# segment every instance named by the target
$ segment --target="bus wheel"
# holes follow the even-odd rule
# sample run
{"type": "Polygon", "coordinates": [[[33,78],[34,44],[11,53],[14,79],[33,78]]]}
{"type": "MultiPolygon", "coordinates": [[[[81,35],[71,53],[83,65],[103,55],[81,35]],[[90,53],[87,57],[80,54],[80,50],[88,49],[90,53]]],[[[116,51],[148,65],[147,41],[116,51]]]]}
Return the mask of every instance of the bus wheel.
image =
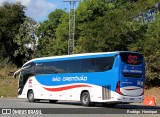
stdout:
{"type": "Polygon", "coordinates": [[[28,93],[27,97],[29,102],[34,102],[35,101],[34,96],[34,94],[32,90],[31,89],[28,93]]]}
{"type": "Polygon", "coordinates": [[[57,103],[59,101],[57,100],[49,100],[50,103],[57,103]]]}
{"type": "Polygon", "coordinates": [[[80,99],[81,100],[81,104],[84,106],[91,106],[91,104],[89,92],[83,92],[80,99]]]}

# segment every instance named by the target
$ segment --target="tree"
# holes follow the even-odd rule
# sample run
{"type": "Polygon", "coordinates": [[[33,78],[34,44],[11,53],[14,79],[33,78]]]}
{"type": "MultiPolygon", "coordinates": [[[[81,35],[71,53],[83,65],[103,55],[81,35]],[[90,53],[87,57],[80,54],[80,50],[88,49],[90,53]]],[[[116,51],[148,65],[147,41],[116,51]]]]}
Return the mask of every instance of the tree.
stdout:
{"type": "Polygon", "coordinates": [[[15,38],[13,42],[17,44],[17,49],[15,50],[13,56],[14,54],[16,65],[21,65],[28,60],[29,60],[33,57],[34,51],[36,47],[37,41],[37,36],[35,34],[36,30],[38,26],[38,23],[37,23],[32,19],[28,17],[26,17],[23,23],[22,25],[21,23],[20,29],[19,27],[18,33],[15,38]]]}
{"type": "Polygon", "coordinates": [[[145,56],[146,68],[146,86],[150,87],[153,86],[159,86],[160,84],[160,72],[159,74],[160,68],[160,60],[159,62],[160,56],[160,28],[159,30],[160,24],[160,14],[159,12],[156,14],[155,21],[151,22],[148,22],[147,26],[146,31],[144,34],[144,38],[139,39],[137,42],[131,45],[130,45],[129,49],[133,51],[138,51],[142,52],[145,56]]]}
{"type": "Polygon", "coordinates": [[[49,56],[58,55],[62,53],[57,52],[63,48],[62,44],[59,39],[58,41],[56,34],[56,31],[58,27],[61,23],[61,19],[65,13],[66,12],[60,9],[56,9],[56,10],[50,13],[48,17],[48,20],[47,20],[40,24],[39,28],[38,29],[36,34],[37,34],[39,38],[38,43],[37,49],[36,51],[36,55],[35,55],[36,57],[45,56],[49,56]]]}
{"type": "Polygon", "coordinates": [[[17,50],[17,45],[14,41],[14,40],[16,36],[19,32],[20,25],[23,24],[25,17],[26,17],[24,12],[25,8],[24,6],[23,6],[19,3],[10,3],[6,2],[1,6],[0,7],[0,47],[1,51],[0,56],[1,56],[1,60],[7,59],[7,62],[11,62],[15,63],[14,51],[17,50]]]}
{"type": "Polygon", "coordinates": [[[136,21],[138,14],[148,9],[155,4],[151,3],[149,7],[148,3],[146,3],[140,0],[132,1],[129,2],[125,0],[121,1],[117,0],[114,2],[115,1],[93,0],[87,0],[80,4],[80,5],[77,10],[77,18],[78,16],[77,22],[78,26],[77,27],[77,31],[79,34],[79,36],[77,40],[76,52],[79,53],[84,52],[111,51],[128,50],[128,45],[133,43],[137,41],[138,39],[142,37],[145,31],[145,25],[141,25],[141,21],[136,21]],[[138,7],[141,5],[140,9],[138,7]]]}

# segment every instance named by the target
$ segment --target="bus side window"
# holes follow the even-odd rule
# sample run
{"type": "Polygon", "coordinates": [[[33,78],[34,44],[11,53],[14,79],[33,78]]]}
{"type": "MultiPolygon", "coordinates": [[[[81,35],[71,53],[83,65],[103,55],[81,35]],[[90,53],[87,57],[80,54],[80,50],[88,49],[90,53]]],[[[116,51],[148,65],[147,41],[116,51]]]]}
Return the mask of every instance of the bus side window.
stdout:
{"type": "Polygon", "coordinates": [[[55,62],[48,62],[44,63],[44,70],[46,74],[52,74],[56,73],[56,71],[55,62]]]}
{"type": "Polygon", "coordinates": [[[97,72],[101,72],[109,70],[111,70],[114,62],[114,57],[105,57],[101,58],[97,58],[96,61],[96,70],[97,72]]]}
{"type": "Polygon", "coordinates": [[[56,63],[55,72],[58,73],[66,73],[67,67],[67,62],[65,61],[57,61],[56,63]]]}
{"type": "Polygon", "coordinates": [[[36,63],[34,67],[34,73],[35,75],[42,74],[43,74],[43,72],[44,68],[43,63],[36,63]]]}
{"type": "Polygon", "coordinates": [[[82,72],[94,72],[95,70],[95,59],[91,58],[93,59],[83,59],[82,62],[82,72]]]}
{"type": "Polygon", "coordinates": [[[77,73],[81,72],[81,60],[77,59],[78,60],[71,60],[67,61],[67,69],[68,73],[77,73]]]}

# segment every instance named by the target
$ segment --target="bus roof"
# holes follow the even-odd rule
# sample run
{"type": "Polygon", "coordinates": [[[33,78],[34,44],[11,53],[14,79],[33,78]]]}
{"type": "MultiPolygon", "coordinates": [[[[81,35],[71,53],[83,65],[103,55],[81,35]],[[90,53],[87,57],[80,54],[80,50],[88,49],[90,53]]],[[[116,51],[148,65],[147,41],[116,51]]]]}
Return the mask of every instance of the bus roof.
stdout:
{"type": "MultiPolygon", "coordinates": [[[[61,59],[73,58],[84,57],[88,57],[93,56],[91,57],[96,56],[94,57],[101,55],[106,55],[113,56],[122,52],[130,52],[128,51],[115,51],[113,52],[106,52],[92,53],[88,53],[78,54],[66,55],[58,56],[44,57],[32,59],[25,63],[23,66],[31,62],[41,62],[45,60],[46,60],[50,61],[48,60],[52,61],[50,60],[61,59]]],[[[138,53],[136,52],[131,52],[134,53],[138,53]]]]}

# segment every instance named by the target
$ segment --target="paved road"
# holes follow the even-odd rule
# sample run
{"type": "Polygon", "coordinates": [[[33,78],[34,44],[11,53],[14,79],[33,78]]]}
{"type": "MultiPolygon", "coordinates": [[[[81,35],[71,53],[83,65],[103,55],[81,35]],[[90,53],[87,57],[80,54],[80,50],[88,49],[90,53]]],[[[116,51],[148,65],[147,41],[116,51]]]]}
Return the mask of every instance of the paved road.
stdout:
{"type": "MultiPolygon", "coordinates": [[[[136,114],[132,114],[128,115],[127,112],[130,113],[142,113],[142,110],[145,111],[154,112],[158,111],[160,113],[160,106],[154,107],[149,107],[141,105],[134,104],[126,105],[118,105],[115,107],[104,107],[100,104],[98,104],[94,107],[87,107],[81,106],[79,102],[66,102],[62,101],[57,103],[58,104],[52,104],[47,101],[44,100],[37,103],[31,103],[26,99],[8,98],[0,98],[0,113],[2,113],[2,109],[8,108],[6,109],[12,109],[12,113],[14,113],[14,115],[8,115],[0,114],[0,117],[10,116],[14,117],[23,116],[19,114],[18,115],[15,113],[19,111],[21,113],[26,113],[31,112],[27,110],[31,108],[32,108],[31,110],[38,112],[36,113],[41,113],[43,114],[48,112],[53,113],[57,112],[57,114],[54,114],[54,117],[75,117],[107,117],[105,116],[112,117],[117,117],[115,116],[122,117],[134,117],[138,115],[136,114]],[[101,114],[99,113],[104,113],[106,112],[110,114],[101,114]],[[83,113],[88,113],[86,114],[80,114],[82,112],[83,113]],[[40,109],[43,108],[43,110],[40,109]],[[79,114],[75,114],[78,113],[80,113],[79,114]],[[140,108],[141,110],[139,110],[140,108]],[[70,114],[71,113],[73,114],[70,114]],[[123,113],[125,114],[122,114],[123,113]]],[[[155,117],[159,117],[160,115],[160,114],[139,114],[138,116],[143,117],[151,117],[151,116],[155,117]]],[[[34,115],[35,116],[39,117],[40,116],[47,116],[45,117],[51,116],[53,117],[53,115],[51,114],[46,114],[44,115],[34,115]]],[[[26,115],[24,115],[29,117],[33,115],[26,115]]]]}

